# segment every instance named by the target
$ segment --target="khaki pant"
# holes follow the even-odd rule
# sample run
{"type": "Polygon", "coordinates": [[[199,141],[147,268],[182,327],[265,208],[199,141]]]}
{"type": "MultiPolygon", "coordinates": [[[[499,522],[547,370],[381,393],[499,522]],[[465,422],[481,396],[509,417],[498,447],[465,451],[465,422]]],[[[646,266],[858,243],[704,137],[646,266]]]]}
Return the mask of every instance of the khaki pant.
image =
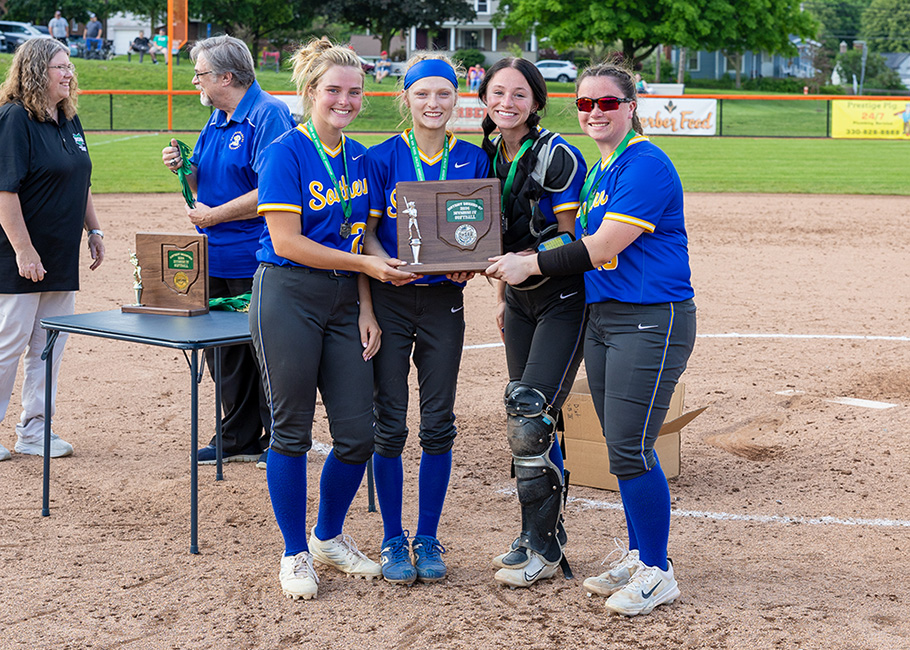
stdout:
{"type": "MultiPolygon", "coordinates": [[[[24,378],[22,388],[21,404],[23,409],[16,430],[20,440],[27,442],[43,441],[46,379],[45,362],[40,359],[46,343],[47,330],[40,327],[40,319],[74,314],[75,292],[41,292],[23,294],[0,294],[0,422],[4,419],[8,408],[16,378],[19,361],[24,352],[24,378]]],[[[54,388],[50,412],[53,416],[59,369],[67,334],[60,334],[54,347],[53,380],[54,388]]]]}

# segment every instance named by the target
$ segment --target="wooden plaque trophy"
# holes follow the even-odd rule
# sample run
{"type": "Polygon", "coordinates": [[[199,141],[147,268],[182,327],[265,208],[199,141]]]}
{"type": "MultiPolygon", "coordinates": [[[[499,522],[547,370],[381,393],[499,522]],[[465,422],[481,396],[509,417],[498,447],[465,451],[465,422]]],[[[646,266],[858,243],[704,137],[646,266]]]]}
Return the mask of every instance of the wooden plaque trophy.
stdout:
{"type": "Polygon", "coordinates": [[[401,182],[396,185],[398,252],[397,257],[408,263],[401,270],[423,274],[443,274],[453,272],[482,271],[490,265],[488,258],[502,253],[501,234],[500,184],[498,179],[472,179],[437,181],[401,182]]]}
{"type": "Polygon", "coordinates": [[[134,269],[134,286],[136,304],[122,306],[122,312],[133,313],[145,313],[184,316],[194,316],[208,313],[209,309],[207,242],[207,235],[199,234],[136,233],[136,252],[130,255],[134,269]]]}

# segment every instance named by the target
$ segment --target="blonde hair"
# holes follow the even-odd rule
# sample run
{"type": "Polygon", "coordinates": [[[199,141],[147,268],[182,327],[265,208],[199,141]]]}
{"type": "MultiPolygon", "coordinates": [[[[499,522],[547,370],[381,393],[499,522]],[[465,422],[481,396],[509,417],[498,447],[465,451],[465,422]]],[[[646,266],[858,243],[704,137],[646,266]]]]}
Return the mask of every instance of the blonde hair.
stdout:
{"type": "MultiPolygon", "coordinates": [[[[46,111],[50,78],[48,67],[52,58],[60,52],[69,53],[68,49],[57,39],[36,39],[28,39],[15,52],[5,80],[0,88],[0,105],[16,102],[21,103],[33,120],[43,122],[51,120],[46,111]]],[[[58,103],[57,107],[62,110],[66,118],[70,120],[76,115],[78,90],[77,77],[73,70],[69,95],[58,103]]]]}
{"type": "MultiPolygon", "coordinates": [[[[404,81],[408,70],[419,62],[430,59],[437,59],[443,61],[451,66],[454,70],[457,78],[463,78],[465,75],[465,71],[462,65],[445,54],[439,52],[423,51],[419,51],[414,53],[404,66],[404,70],[397,82],[399,93],[396,99],[400,115],[402,119],[399,126],[410,122],[412,118],[409,107],[406,101],[407,92],[404,88],[404,81]]],[[[457,85],[455,88],[456,104],[459,93],[457,85]]]]}
{"type": "Polygon", "coordinates": [[[635,103],[632,116],[632,126],[634,131],[639,134],[643,134],[643,129],[637,113],[638,99],[636,83],[632,71],[626,67],[610,61],[606,61],[590,66],[579,75],[576,82],[576,95],[581,82],[585,79],[591,77],[611,77],[625,97],[633,99],[635,103]]]}
{"type": "Polygon", "coordinates": [[[362,82],[365,76],[358,58],[354,51],[349,48],[334,44],[325,38],[320,39],[313,39],[297,50],[292,58],[293,70],[292,79],[303,102],[304,119],[307,119],[312,108],[312,101],[307,93],[311,89],[315,89],[322,77],[332,66],[355,67],[360,73],[362,82]]]}

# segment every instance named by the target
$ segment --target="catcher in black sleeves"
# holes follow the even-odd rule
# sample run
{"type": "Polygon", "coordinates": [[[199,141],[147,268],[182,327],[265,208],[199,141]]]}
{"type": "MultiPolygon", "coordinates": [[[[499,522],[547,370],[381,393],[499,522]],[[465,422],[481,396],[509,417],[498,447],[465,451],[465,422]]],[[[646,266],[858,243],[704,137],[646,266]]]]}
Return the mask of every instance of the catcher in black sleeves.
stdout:
{"type": "MultiPolygon", "coordinates": [[[[498,305],[496,316],[505,345],[510,380],[504,393],[508,420],[508,433],[522,514],[522,529],[509,551],[495,558],[496,580],[514,587],[525,587],[553,575],[562,560],[566,536],[561,513],[567,486],[556,427],[560,411],[581,362],[586,313],[583,275],[579,273],[558,278],[532,277],[515,286],[497,281],[498,305]]],[[[481,83],[478,94],[487,107],[483,145],[491,159],[494,174],[502,183],[505,224],[503,243],[505,252],[528,252],[560,246],[574,239],[574,223],[586,169],[581,153],[558,135],[538,126],[547,101],[546,84],[537,68],[527,60],[507,57],[494,64],[481,83]],[[498,136],[490,141],[492,131],[498,130],[498,136]]]]}

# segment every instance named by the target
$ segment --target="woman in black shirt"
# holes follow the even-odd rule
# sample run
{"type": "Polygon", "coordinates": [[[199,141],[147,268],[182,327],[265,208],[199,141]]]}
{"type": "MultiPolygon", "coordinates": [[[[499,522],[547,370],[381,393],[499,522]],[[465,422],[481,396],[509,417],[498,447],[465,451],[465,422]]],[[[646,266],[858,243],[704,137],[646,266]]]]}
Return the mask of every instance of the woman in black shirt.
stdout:
{"type": "MultiPolygon", "coordinates": [[[[41,356],[46,336],[40,325],[40,319],[74,313],[75,292],[79,287],[79,246],[84,228],[94,271],[104,259],[103,235],[94,209],[90,189],[91,165],[81,124],[76,114],[77,81],[67,48],[53,39],[31,39],[18,48],[0,91],[0,189],[0,421],[6,415],[20,357],[25,357],[21,420],[17,425],[16,453],[43,455],[45,371],[41,356]]],[[[72,446],[52,433],[51,457],[71,455],[72,446]]],[[[54,382],[59,368],[64,339],[62,334],[54,350],[54,382]]],[[[9,451],[0,444],[0,461],[9,457],[9,451]]]]}

